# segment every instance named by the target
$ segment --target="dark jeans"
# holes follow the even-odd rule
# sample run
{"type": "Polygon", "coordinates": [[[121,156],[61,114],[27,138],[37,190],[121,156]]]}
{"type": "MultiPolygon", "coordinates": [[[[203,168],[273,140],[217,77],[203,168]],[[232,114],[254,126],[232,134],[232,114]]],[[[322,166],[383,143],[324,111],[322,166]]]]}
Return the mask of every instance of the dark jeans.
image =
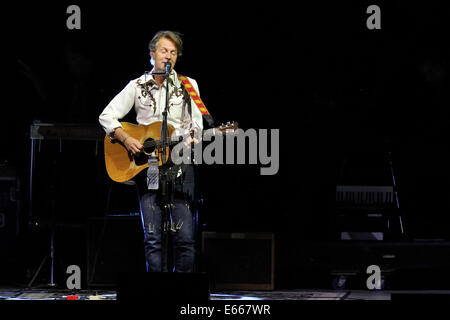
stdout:
{"type": "Polygon", "coordinates": [[[166,251],[162,252],[162,227],[161,220],[163,215],[164,201],[160,191],[161,185],[159,190],[153,190],[143,189],[144,193],[141,197],[141,203],[143,214],[145,233],[144,241],[145,255],[147,263],[147,270],[150,272],[167,272],[169,268],[168,261],[173,261],[173,271],[178,272],[193,272],[195,261],[195,241],[193,215],[190,209],[193,198],[194,179],[192,166],[186,166],[183,175],[173,182],[173,196],[170,202],[172,210],[171,210],[168,241],[164,247],[166,251]],[[168,253],[172,251],[172,259],[163,259],[164,255],[168,258],[168,253]]]}

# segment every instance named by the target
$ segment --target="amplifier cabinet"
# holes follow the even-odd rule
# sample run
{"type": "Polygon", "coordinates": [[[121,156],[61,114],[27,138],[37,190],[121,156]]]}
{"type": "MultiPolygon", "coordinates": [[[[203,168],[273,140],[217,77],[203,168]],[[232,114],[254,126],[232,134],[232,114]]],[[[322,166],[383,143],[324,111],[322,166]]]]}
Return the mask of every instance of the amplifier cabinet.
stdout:
{"type": "Polygon", "coordinates": [[[249,290],[274,290],[274,234],[257,232],[251,233],[234,233],[212,232],[202,232],[202,260],[207,271],[211,279],[213,288],[218,289],[249,290]]]}

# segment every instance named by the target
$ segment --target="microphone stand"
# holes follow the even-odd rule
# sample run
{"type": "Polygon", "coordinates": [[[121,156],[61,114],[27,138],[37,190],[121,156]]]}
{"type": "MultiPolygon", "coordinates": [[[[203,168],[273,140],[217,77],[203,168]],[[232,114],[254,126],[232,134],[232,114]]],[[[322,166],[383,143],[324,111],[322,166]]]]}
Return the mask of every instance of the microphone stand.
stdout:
{"type": "MultiPolygon", "coordinates": [[[[171,210],[172,206],[170,199],[171,194],[169,188],[169,178],[166,172],[162,171],[160,175],[162,203],[163,207],[161,221],[161,272],[168,271],[167,265],[168,257],[167,253],[169,240],[169,234],[172,224],[171,222],[172,218],[171,210]]],[[[163,119],[161,129],[159,150],[159,154],[162,155],[162,168],[166,163],[166,149],[169,145],[168,140],[167,118],[169,101],[169,79],[170,69],[163,74],[166,76],[166,99],[165,108],[162,113],[163,119]]],[[[152,74],[161,74],[159,71],[152,74]]]]}
{"type": "Polygon", "coordinates": [[[400,209],[398,191],[398,187],[396,182],[396,178],[394,172],[392,161],[392,153],[388,151],[388,162],[391,174],[392,179],[394,196],[396,207],[399,212],[398,219],[399,217],[399,222],[401,234],[404,236],[405,232],[403,224],[402,217],[400,209]]]}

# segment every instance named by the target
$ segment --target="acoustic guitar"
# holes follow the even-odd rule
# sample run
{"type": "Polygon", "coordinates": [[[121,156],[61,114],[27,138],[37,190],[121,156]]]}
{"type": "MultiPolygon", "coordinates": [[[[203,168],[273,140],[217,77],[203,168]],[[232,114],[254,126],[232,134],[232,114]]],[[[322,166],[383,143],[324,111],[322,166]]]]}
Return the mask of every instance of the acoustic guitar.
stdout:
{"type": "MultiPolygon", "coordinates": [[[[161,142],[161,130],[162,122],[156,122],[149,125],[137,125],[126,122],[120,122],[127,134],[136,139],[143,145],[143,151],[135,155],[128,151],[124,145],[118,140],[105,136],[104,143],[105,163],[108,175],[113,181],[120,182],[125,182],[130,180],[143,170],[148,167],[148,158],[154,151],[159,160],[159,166],[163,165],[161,142]]],[[[166,160],[164,163],[170,163],[169,159],[170,155],[170,147],[177,144],[183,140],[184,136],[176,136],[172,137],[173,132],[175,131],[174,127],[168,124],[168,133],[169,139],[168,144],[165,148],[166,160]]],[[[229,122],[213,129],[219,131],[223,134],[227,134],[235,132],[238,127],[236,122],[229,122]]]]}

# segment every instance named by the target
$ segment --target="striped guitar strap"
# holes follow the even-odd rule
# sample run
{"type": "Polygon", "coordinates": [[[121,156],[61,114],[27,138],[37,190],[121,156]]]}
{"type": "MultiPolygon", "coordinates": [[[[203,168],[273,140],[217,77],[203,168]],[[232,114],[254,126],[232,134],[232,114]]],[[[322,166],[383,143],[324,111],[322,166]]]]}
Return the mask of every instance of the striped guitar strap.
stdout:
{"type": "Polygon", "coordinates": [[[210,127],[214,127],[214,121],[212,117],[203,102],[193,86],[187,77],[178,74],[178,78],[182,83],[194,102],[197,106],[203,117],[210,127]]]}

